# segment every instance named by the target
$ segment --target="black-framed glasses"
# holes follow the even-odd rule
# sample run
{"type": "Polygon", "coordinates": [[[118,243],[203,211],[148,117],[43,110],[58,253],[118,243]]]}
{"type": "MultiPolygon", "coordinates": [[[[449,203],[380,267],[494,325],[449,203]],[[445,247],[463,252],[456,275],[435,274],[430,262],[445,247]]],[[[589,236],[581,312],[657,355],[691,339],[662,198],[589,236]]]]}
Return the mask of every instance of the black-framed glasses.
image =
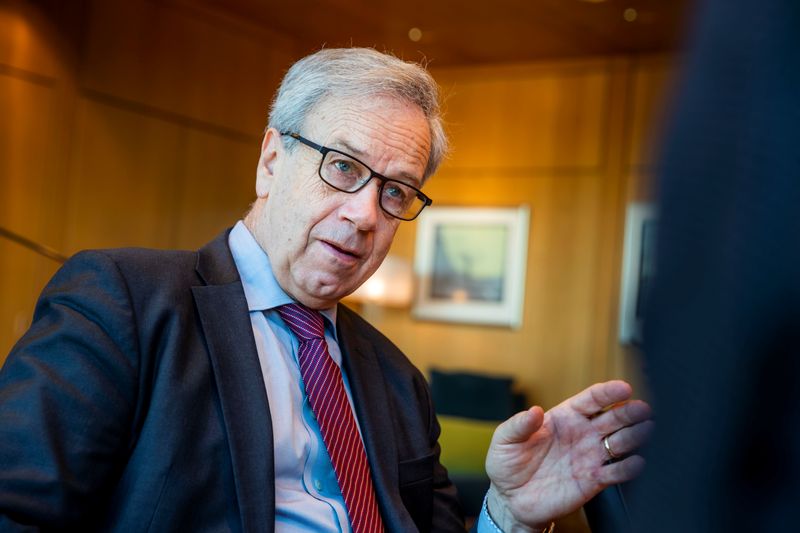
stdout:
{"type": "Polygon", "coordinates": [[[362,162],[354,157],[338,150],[319,145],[293,132],[284,131],[280,134],[288,136],[319,152],[322,156],[318,172],[321,179],[327,184],[337,190],[347,193],[355,193],[364,187],[372,178],[376,178],[381,182],[379,194],[379,204],[383,211],[396,218],[407,221],[415,219],[425,207],[432,204],[432,200],[418,189],[405,183],[385,177],[375,172],[362,162]]]}

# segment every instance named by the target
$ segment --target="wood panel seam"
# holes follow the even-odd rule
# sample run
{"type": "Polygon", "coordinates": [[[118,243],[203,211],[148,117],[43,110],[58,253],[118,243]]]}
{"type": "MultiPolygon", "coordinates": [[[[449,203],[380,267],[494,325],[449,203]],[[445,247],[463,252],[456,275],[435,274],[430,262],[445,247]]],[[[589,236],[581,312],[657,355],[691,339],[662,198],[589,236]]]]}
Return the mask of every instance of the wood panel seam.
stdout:
{"type": "Polygon", "coordinates": [[[234,141],[249,144],[261,142],[261,136],[247,133],[213,123],[138,102],[122,98],[99,91],[83,88],[80,92],[81,97],[94,102],[168,122],[191,129],[208,133],[234,141]]]}
{"type": "Polygon", "coordinates": [[[56,86],[59,81],[55,78],[9,65],[4,63],[0,63],[0,75],[22,80],[31,83],[45,87],[52,88],[56,86]]]}

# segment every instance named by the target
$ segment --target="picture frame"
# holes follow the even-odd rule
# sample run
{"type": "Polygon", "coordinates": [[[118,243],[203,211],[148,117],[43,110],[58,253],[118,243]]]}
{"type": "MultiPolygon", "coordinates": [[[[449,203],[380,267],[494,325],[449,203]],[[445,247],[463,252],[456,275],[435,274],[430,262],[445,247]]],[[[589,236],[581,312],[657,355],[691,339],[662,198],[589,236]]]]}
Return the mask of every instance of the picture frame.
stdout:
{"type": "Polygon", "coordinates": [[[642,338],[643,322],[647,299],[655,274],[655,254],[658,220],[655,206],[648,203],[632,203],[627,206],[620,290],[619,339],[622,344],[631,345],[641,344],[642,338]]]}
{"type": "Polygon", "coordinates": [[[500,207],[430,207],[420,217],[417,232],[415,259],[415,273],[418,281],[412,314],[416,319],[520,328],[522,321],[530,212],[527,206],[506,208],[500,207]]]}

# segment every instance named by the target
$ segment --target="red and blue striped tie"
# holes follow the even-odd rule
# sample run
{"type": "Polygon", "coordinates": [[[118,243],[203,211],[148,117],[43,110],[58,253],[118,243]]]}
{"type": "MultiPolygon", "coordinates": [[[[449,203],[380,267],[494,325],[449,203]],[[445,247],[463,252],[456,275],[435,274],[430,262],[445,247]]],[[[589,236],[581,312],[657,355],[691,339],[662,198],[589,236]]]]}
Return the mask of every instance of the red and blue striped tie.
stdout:
{"type": "Polygon", "coordinates": [[[344,386],[340,368],[330,356],[324,336],[323,315],[300,304],[288,304],[277,308],[278,313],[299,340],[299,366],[309,402],[317,419],[324,442],[332,462],[354,533],[383,532],[383,527],[378,508],[365,451],[344,386]]]}

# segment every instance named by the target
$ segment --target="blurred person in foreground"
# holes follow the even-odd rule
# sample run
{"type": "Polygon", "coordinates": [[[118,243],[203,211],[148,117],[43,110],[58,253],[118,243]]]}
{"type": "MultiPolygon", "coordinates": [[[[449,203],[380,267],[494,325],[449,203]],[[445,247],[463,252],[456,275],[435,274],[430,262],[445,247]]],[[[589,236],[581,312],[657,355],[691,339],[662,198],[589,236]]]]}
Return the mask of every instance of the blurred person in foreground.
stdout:
{"type": "MultiPolygon", "coordinates": [[[[338,301],[366,280],[384,259],[399,224],[415,218],[430,201],[421,190],[446,152],[436,85],[424,68],[369,49],[326,49],[297,62],[287,73],[274,100],[256,172],[256,200],[245,218],[199,251],[103,250],[78,253],[54,276],[38,302],[32,326],[14,348],[0,374],[0,530],[29,526],[114,531],[464,531],[454,488],[439,460],[439,429],[424,377],[390,341],[338,301]]],[[[547,412],[533,406],[497,427],[485,465],[492,483],[476,526],[481,531],[543,531],[556,518],[574,510],[607,485],[632,478],[642,468],[642,458],[633,454],[649,429],[649,406],[631,399],[631,388],[622,381],[594,385],[547,412]],[[628,457],[610,464],[609,454],[628,457]]]]}
{"type": "Polygon", "coordinates": [[[646,473],[634,484],[631,504],[636,532],[673,532],[784,531],[796,528],[800,486],[800,288],[800,143],[798,139],[800,104],[800,4],[795,0],[709,0],[698,5],[699,13],[664,148],[660,173],[660,213],[657,273],[645,326],[644,351],[656,422],[646,473]]]}

